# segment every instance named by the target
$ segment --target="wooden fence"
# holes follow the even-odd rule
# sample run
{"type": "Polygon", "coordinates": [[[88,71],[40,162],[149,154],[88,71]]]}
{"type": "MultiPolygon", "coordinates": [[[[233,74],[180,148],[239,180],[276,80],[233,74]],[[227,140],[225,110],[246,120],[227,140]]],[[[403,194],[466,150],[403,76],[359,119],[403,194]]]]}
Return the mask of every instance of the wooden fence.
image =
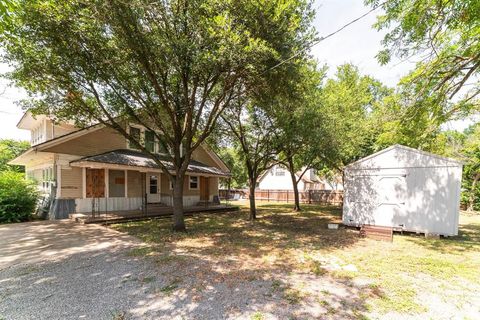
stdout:
{"type": "MultiPolygon", "coordinates": [[[[327,190],[310,190],[306,191],[299,191],[300,203],[323,204],[341,205],[343,201],[343,191],[327,190]]],[[[294,194],[293,190],[255,190],[255,200],[277,202],[294,202],[294,194]]],[[[222,198],[228,198],[233,199],[233,194],[241,194],[245,196],[242,198],[248,198],[249,193],[248,190],[234,190],[230,191],[230,196],[228,196],[228,190],[219,190],[220,196],[222,198]]]]}

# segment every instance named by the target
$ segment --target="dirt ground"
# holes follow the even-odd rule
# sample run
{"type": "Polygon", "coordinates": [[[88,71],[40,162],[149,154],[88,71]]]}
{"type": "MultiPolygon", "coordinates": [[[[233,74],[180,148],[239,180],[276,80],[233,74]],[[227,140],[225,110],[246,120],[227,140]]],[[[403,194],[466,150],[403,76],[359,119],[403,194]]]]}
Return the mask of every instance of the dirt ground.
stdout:
{"type": "Polygon", "coordinates": [[[161,220],[117,225],[115,229],[127,232],[140,238],[151,246],[133,254],[155,262],[171,279],[172,286],[170,299],[193,303],[194,308],[182,314],[184,308],[178,308],[178,314],[190,318],[203,317],[241,319],[356,319],[361,318],[384,319],[400,318],[407,319],[475,319],[480,318],[480,237],[480,216],[462,213],[460,236],[448,239],[426,239],[422,236],[408,235],[395,235],[393,243],[361,238],[355,229],[328,230],[327,223],[340,221],[340,209],[331,207],[307,206],[299,213],[293,212],[290,205],[265,203],[259,206],[259,220],[253,223],[248,221],[246,207],[240,212],[215,216],[209,215],[193,217],[186,220],[190,231],[185,234],[170,233],[170,221],[161,220]],[[204,313],[209,308],[216,311],[204,313]]]}
{"type": "Polygon", "coordinates": [[[110,228],[66,222],[34,222],[0,226],[0,319],[287,319],[480,319],[480,216],[462,213],[459,237],[447,239],[426,239],[420,236],[395,235],[392,243],[361,238],[355,229],[328,230],[327,223],[340,221],[339,208],[305,205],[302,212],[293,212],[290,204],[260,204],[258,221],[251,223],[246,208],[238,212],[201,215],[187,218],[188,233],[174,233],[170,231],[170,220],[155,220],[115,225],[110,228]]]}

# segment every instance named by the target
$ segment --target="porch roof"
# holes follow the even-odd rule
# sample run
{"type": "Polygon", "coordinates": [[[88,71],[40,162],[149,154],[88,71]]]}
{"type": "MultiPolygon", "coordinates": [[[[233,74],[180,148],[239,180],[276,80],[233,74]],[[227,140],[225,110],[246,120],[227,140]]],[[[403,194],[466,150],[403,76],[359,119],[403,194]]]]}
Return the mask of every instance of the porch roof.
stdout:
{"type": "MultiPolygon", "coordinates": [[[[76,160],[70,162],[72,166],[87,167],[89,163],[107,164],[120,166],[160,169],[159,165],[149,156],[139,151],[124,149],[119,149],[96,155],[89,156],[76,160]]],[[[186,172],[209,175],[222,176],[228,177],[230,174],[215,167],[209,166],[201,162],[195,160],[191,160],[186,172]]],[[[172,162],[165,157],[161,157],[161,162],[166,166],[168,170],[175,170],[172,162]]]]}

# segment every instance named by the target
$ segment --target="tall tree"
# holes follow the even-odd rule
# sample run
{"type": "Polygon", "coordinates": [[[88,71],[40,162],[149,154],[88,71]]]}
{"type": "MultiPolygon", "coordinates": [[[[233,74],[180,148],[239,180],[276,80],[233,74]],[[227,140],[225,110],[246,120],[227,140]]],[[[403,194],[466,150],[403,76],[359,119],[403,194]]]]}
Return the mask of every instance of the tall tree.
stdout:
{"type": "Polygon", "coordinates": [[[480,124],[475,124],[466,129],[462,135],[456,134],[449,142],[450,146],[454,145],[452,155],[459,157],[464,161],[463,177],[462,182],[462,201],[466,206],[468,211],[480,210],[480,124]],[[459,143],[461,146],[460,150],[457,149],[459,143]],[[456,153],[460,151],[460,155],[456,153]]]}
{"type": "Polygon", "coordinates": [[[375,140],[380,131],[374,120],[375,109],[378,109],[384,98],[388,96],[392,91],[384,86],[378,81],[368,76],[361,75],[357,67],[350,64],[339,66],[334,78],[328,79],[322,91],[321,97],[321,101],[327,120],[331,122],[332,142],[336,149],[335,156],[331,159],[332,167],[340,170],[349,163],[367,155],[375,151],[375,140]]]}
{"type": "Polygon", "coordinates": [[[308,2],[301,0],[252,1],[248,0],[174,0],[164,1],[142,0],[123,1],[117,0],[16,0],[18,4],[2,25],[9,25],[0,36],[0,42],[5,48],[3,59],[15,67],[9,78],[30,93],[30,99],[26,104],[33,112],[50,114],[61,120],[74,120],[81,127],[97,121],[117,131],[152,158],[173,183],[173,230],[185,230],[183,210],[183,189],[184,177],[193,152],[211,133],[219,116],[243,92],[235,87],[256,81],[268,67],[304,48],[312,35],[309,25],[312,13],[308,2]],[[129,122],[137,122],[152,131],[161,145],[171,152],[167,156],[174,168],[172,173],[159,156],[146,148],[138,136],[130,133],[124,125],[129,122]]]}
{"type": "Polygon", "coordinates": [[[331,143],[331,130],[323,109],[320,97],[321,84],[325,74],[325,69],[318,70],[314,64],[301,66],[297,77],[288,77],[289,84],[282,84],[282,88],[278,88],[277,101],[270,111],[277,128],[276,135],[278,150],[278,161],[288,169],[293,186],[294,196],[294,211],[300,211],[300,200],[298,188],[298,183],[309,170],[324,165],[330,161],[335,148],[331,143]]]}
{"type": "MultiPolygon", "coordinates": [[[[419,61],[416,68],[404,81],[413,93],[409,105],[414,110],[409,113],[414,114],[415,110],[422,114],[422,109],[428,108],[433,120],[438,119],[437,123],[441,123],[453,117],[462,116],[474,110],[478,112],[480,92],[480,30],[479,26],[480,16],[480,2],[476,0],[454,0],[450,1],[430,0],[389,0],[382,3],[384,13],[378,17],[375,27],[380,30],[384,28],[388,31],[383,41],[385,48],[378,55],[378,60],[384,64],[388,63],[393,55],[403,59],[416,57],[419,61]]],[[[377,6],[380,0],[365,0],[368,5],[377,6]]]]}
{"type": "Polygon", "coordinates": [[[217,149],[217,153],[220,157],[230,169],[231,177],[229,182],[231,188],[241,189],[246,187],[248,183],[248,178],[244,163],[242,159],[242,155],[236,147],[230,145],[217,149]]]}
{"type": "Polygon", "coordinates": [[[261,107],[251,100],[237,100],[233,106],[226,112],[222,116],[222,121],[225,128],[224,132],[229,132],[232,143],[238,151],[245,166],[248,178],[250,210],[250,219],[255,221],[256,217],[255,189],[257,181],[260,175],[275,163],[277,150],[276,149],[275,131],[277,130],[273,123],[271,118],[264,108],[261,107]]]}
{"type": "Polygon", "coordinates": [[[373,125],[377,132],[375,139],[375,149],[382,149],[393,144],[400,144],[432,152],[443,153],[443,145],[437,142],[441,134],[441,126],[445,121],[433,118],[429,108],[425,107],[420,109],[411,108],[410,101],[406,94],[402,89],[400,84],[400,89],[384,97],[382,101],[378,103],[373,113],[373,125]]]}

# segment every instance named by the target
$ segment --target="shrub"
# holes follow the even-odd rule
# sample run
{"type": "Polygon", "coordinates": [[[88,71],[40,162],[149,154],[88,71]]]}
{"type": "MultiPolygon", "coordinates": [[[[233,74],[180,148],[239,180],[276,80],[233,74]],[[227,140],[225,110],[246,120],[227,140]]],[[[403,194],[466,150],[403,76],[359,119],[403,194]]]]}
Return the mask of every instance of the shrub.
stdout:
{"type": "Polygon", "coordinates": [[[35,184],[31,181],[24,179],[24,174],[11,171],[0,172],[0,223],[19,222],[29,220],[34,212],[38,197],[38,193],[35,184]]]}

